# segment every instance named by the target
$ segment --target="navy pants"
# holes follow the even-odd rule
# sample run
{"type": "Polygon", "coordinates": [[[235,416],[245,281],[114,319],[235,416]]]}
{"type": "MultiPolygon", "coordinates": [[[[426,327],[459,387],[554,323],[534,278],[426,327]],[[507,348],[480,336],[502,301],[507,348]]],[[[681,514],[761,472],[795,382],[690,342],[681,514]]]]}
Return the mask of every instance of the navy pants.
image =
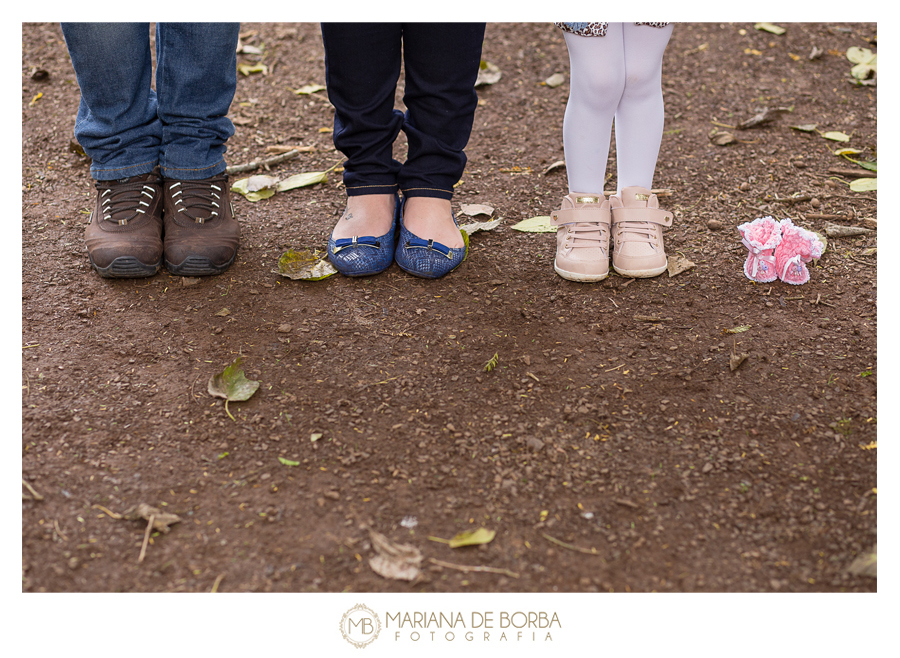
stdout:
{"type": "Polygon", "coordinates": [[[346,24],[322,24],[328,96],[335,108],[334,145],[346,157],[344,181],[348,195],[383,194],[401,190],[406,197],[421,196],[451,199],[453,188],[463,174],[466,162],[464,150],[472,129],[477,101],[474,85],[479,68],[485,24],[445,23],[350,23],[346,24]],[[404,113],[394,108],[395,93],[403,61],[405,69],[404,104],[408,110],[404,113]],[[408,153],[404,163],[393,158],[393,145],[401,130],[406,133],[408,153]]]}

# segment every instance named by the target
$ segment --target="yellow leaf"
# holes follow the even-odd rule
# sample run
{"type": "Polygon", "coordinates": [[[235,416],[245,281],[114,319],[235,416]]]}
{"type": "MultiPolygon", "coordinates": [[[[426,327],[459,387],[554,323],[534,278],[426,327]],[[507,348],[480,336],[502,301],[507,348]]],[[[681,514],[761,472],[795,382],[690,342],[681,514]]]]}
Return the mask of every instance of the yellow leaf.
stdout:
{"type": "Polygon", "coordinates": [[[558,228],[551,224],[551,218],[548,216],[539,216],[524,220],[512,226],[511,228],[518,231],[537,233],[546,232],[556,233],[558,228]]]}
{"type": "Polygon", "coordinates": [[[454,548],[472,545],[488,544],[495,536],[496,532],[482,527],[474,531],[468,531],[460,532],[449,541],[450,548],[454,548]]]}
{"type": "Polygon", "coordinates": [[[860,178],[853,181],[849,184],[849,188],[853,191],[857,192],[872,191],[877,190],[877,178],[860,178]]]}
{"type": "Polygon", "coordinates": [[[243,75],[248,76],[253,73],[262,73],[267,76],[268,70],[266,65],[260,63],[255,65],[245,64],[238,65],[238,69],[243,75]]]}
{"type": "Polygon", "coordinates": [[[324,85],[314,84],[310,84],[302,87],[298,89],[293,89],[289,88],[292,92],[298,95],[308,95],[320,91],[327,89],[324,85]]]}
{"type": "Polygon", "coordinates": [[[827,132],[821,133],[822,137],[830,140],[844,142],[848,142],[850,139],[850,137],[844,133],[839,131],[831,131],[827,132]]]}
{"type": "Polygon", "coordinates": [[[761,22],[754,25],[755,29],[769,32],[778,35],[784,34],[786,32],[785,28],[766,22],[761,22]]]}

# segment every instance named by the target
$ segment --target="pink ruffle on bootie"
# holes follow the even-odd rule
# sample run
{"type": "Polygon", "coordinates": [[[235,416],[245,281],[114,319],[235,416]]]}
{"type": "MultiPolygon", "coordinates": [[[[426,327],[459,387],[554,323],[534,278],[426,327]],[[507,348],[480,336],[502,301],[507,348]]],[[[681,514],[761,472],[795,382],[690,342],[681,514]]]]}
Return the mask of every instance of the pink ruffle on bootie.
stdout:
{"type": "Polygon", "coordinates": [[[774,253],[776,270],[779,278],[786,283],[794,285],[804,284],[809,280],[810,276],[806,263],[810,262],[813,258],[818,259],[822,255],[824,246],[815,234],[810,231],[794,225],[790,219],[785,219],[780,221],[781,240],[774,253]]]}
{"type": "Polygon", "coordinates": [[[765,216],[743,224],[737,227],[742,236],[742,244],[750,251],[744,265],[744,273],[749,279],[762,283],[767,283],[775,280],[778,276],[776,269],[776,260],[773,253],[782,241],[782,232],[779,224],[772,216],[765,216]]]}

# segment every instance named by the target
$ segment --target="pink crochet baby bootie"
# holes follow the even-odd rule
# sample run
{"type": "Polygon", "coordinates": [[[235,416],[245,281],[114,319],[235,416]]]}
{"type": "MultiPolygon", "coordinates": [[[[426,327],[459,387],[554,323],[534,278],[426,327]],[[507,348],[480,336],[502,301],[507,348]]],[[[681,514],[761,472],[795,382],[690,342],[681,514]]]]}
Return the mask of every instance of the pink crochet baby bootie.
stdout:
{"type": "Polygon", "coordinates": [[[824,246],[815,234],[810,231],[794,225],[790,219],[785,219],[780,222],[782,238],[774,253],[776,270],[780,279],[785,282],[794,285],[799,285],[807,282],[811,278],[806,264],[814,258],[818,259],[822,254],[824,246]]]}
{"type": "Polygon", "coordinates": [[[742,244],[750,251],[744,264],[744,273],[750,279],[762,283],[774,281],[778,276],[775,266],[776,262],[773,252],[782,240],[781,226],[770,215],[742,224],[737,227],[742,236],[742,244]]]}

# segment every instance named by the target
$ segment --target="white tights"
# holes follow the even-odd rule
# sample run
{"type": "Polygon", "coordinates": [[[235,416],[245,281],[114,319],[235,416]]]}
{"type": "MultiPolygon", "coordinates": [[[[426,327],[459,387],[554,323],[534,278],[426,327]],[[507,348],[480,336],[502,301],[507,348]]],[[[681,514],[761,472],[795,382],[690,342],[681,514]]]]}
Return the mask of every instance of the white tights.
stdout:
{"type": "Polygon", "coordinates": [[[651,189],[663,131],[664,111],[661,84],[662,60],[673,26],[658,28],[627,23],[609,23],[607,35],[587,37],[564,33],[570,59],[570,93],[565,113],[563,131],[565,158],[570,192],[599,193],[603,191],[613,123],[615,119],[617,180],[618,191],[625,187],[638,186],[651,189]]]}

